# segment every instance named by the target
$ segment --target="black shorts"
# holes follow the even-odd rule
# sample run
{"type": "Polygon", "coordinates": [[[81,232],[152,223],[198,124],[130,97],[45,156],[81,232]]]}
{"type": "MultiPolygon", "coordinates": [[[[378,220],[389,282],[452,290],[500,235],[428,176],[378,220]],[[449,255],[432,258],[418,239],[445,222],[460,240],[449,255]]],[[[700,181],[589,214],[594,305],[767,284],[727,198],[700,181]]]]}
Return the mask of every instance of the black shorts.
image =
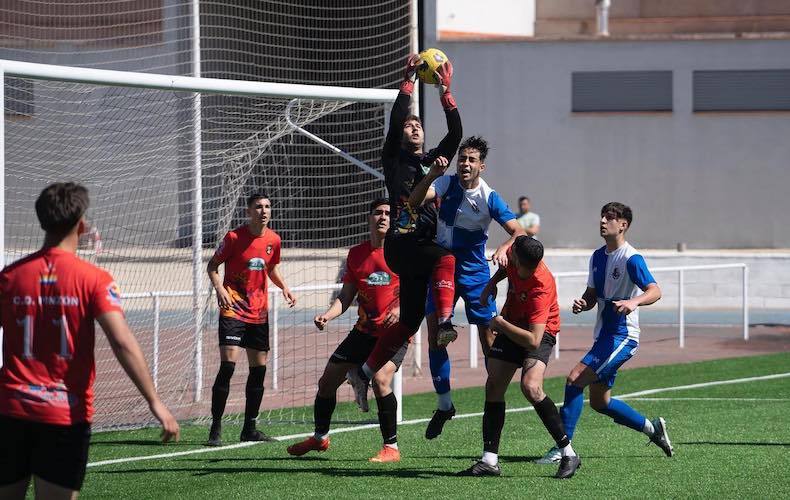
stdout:
{"type": "Polygon", "coordinates": [[[34,475],[63,488],[80,491],[85,476],[91,433],[90,423],[82,423],[66,426],[29,421],[0,415],[0,486],[7,486],[34,475]]]}
{"type": "Polygon", "coordinates": [[[269,336],[269,327],[268,323],[259,324],[247,323],[237,319],[220,316],[218,330],[219,346],[237,346],[267,352],[270,350],[269,336]]]}
{"type": "Polygon", "coordinates": [[[547,365],[556,342],[556,337],[548,333],[544,333],[539,347],[535,350],[530,350],[515,343],[503,333],[499,333],[495,338],[488,357],[497,359],[522,366],[527,359],[536,359],[542,362],[547,365]]]}
{"type": "MultiPolygon", "coordinates": [[[[345,339],[340,343],[328,361],[334,363],[350,363],[360,365],[366,361],[376,344],[377,338],[369,334],[363,333],[356,329],[352,329],[345,339]]],[[[390,360],[396,365],[396,370],[399,369],[406,355],[409,343],[407,340],[390,360]]]]}

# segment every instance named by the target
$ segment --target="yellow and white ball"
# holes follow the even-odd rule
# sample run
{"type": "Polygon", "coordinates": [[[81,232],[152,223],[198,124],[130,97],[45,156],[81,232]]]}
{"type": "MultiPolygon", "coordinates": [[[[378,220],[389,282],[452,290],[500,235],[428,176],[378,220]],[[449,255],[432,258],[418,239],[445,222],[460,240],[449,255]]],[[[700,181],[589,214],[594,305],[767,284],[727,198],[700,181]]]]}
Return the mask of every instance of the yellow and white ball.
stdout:
{"type": "Polygon", "coordinates": [[[419,53],[421,61],[417,69],[417,76],[423,83],[430,84],[438,84],[439,82],[436,75],[436,70],[443,64],[448,61],[447,57],[441,50],[434,48],[429,48],[419,53]]]}

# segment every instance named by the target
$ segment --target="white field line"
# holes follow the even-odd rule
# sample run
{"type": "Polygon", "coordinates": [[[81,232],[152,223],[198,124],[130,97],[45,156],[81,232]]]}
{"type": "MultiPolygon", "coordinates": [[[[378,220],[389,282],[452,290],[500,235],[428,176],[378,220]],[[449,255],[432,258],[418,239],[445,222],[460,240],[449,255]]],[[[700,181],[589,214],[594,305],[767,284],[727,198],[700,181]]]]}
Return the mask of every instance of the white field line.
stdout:
{"type": "Polygon", "coordinates": [[[728,398],[724,397],[720,398],[716,397],[681,397],[675,398],[669,397],[665,398],[657,397],[659,398],[647,397],[633,397],[628,399],[631,401],[643,401],[647,402],[656,401],[712,401],[735,402],[790,402],[790,398],[728,398]]]}
{"type": "MultiPolygon", "coordinates": [[[[260,442],[243,442],[235,444],[217,447],[207,447],[184,451],[105,460],[86,464],[89,467],[93,467],[116,464],[200,454],[247,447],[262,443],[260,442]]],[[[734,384],[776,379],[790,377],[790,372],[769,375],[707,382],[687,385],[658,388],[617,395],[619,399],[631,398],[636,399],[640,396],[665,392],[693,389],[721,385],[734,384]]],[[[378,423],[333,429],[329,434],[336,434],[378,428],[378,423]]],[[[285,441],[313,436],[313,432],[309,432],[275,437],[276,441],[285,441]]],[[[412,425],[430,422],[430,417],[401,421],[398,425],[412,425]]],[[[452,418],[458,419],[478,417],[483,416],[482,412],[459,414],[452,418]]],[[[511,413],[530,411],[534,409],[531,405],[527,407],[511,408],[505,411],[511,413]]],[[[710,398],[698,398],[705,401],[710,398]]],[[[561,402],[556,405],[561,407],[561,402]]]]}

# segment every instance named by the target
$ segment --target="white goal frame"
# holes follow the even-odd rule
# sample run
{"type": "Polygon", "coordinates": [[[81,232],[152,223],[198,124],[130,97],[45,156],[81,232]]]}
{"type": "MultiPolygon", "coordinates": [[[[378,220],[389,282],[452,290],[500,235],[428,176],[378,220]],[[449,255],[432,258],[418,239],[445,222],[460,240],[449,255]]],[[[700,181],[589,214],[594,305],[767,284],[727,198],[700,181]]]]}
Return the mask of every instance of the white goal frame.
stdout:
{"type": "MultiPolygon", "coordinates": [[[[309,99],[374,103],[393,103],[399,91],[395,89],[370,89],[346,87],[245,81],[120,71],[42,64],[0,59],[0,137],[0,208],[0,264],[0,268],[5,265],[5,91],[5,76],[75,83],[139,88],[212,94],[239,95],[291,99],[309,99]]],[[[192,307],[194,316],[194,339],[195,399],[199,401],[202,390],[202,373],[203,369],[202,346],[203,313],[202,301],[206,294],[202,282],[203,265],[202,260],[203,239],[202,216],[202,172],[199,135],[201,116],[201,110],[197,104],[193,117],[195,128],[195,163],[192,174],[192,184],[195,194],[193,198],[192,243],[192,307]]],[[[350,161],[369,173],[378,173],[332,145],[320,141],[331,151],[350,161]]],[[[305,134],[304,130],[292,123],[289,117],[288,122],[294,132],[305,134]]]]}

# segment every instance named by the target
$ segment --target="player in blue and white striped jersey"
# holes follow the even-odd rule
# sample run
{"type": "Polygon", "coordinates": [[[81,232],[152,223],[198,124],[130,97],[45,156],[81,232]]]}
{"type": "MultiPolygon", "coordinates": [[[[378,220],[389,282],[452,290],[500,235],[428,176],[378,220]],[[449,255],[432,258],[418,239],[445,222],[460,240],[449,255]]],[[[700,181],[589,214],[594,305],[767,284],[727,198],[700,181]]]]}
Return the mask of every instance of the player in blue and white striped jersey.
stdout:
{"type": "MultiPolygon", "coordinates": [[[[480,296],[491,276],[485,254],[489,226],[493,219],[512,237],[498,247],[491,258],[494,263],[503,267],[507,267],[507,252],[516,237],[525,233],[505,201],[480,176],[485,170],[488,145],[483,138],[471,136],[459,145],[456,175],[443,176],[446,165],[436,165],[412,192],[409,202],[414,207],[426,201],[440,200],[437,221],[436,243],[453,252],[455,259],[455,299],[463,298],[468,322],[477,326],[483,352],[486,357],[494,338],[488,324],[496,314],[496,307],[493,301],[481,305],[480,296]]],[[[428,294],[426,308],[426,319],[428,327],[430,368],[434,386],[438,396],[438,407],[427,427],[425,435],[430,440],[442,433],[444,423],[454,416],[455,410],[450,394],[450,363],[446,348],[458,335],[453,331],[440,332],[431,295],[428,294]]]]}
{"type": "MultiPolygon", "coordinates": [[[[651,421],[624,402],[611,397],[611,392],[618,369],[636,353],[639,343],[638,307],[655,303],[661,298],[661,291],[641,255],[625,239],[625,234],[632,224],[632,211],[627,205],[613,201],[601,207],[600,234],[607,244],[595,251],[591,257],[587,287],[582,297],[574,301],[572,311],[574,315],[598,305],[595,331],[595,340],[591,349],[572,370],[567,379],[565,390],[565,399],[561,414],[567,435],[571,439],[582,412],[584,387],[590,386],[590,405],[597,411],[612,418],[615,422],[644,433],[669,456],[673,454],[664,419],[660,417],[651,421]]],[[[580,464],[579,456],[560,456],[560,466],[557,477],[563,478],[572,476],[580,464]]],[[[549,462],[552,455],[562,455],[552,448],[542,462],[549,462]]]]}

